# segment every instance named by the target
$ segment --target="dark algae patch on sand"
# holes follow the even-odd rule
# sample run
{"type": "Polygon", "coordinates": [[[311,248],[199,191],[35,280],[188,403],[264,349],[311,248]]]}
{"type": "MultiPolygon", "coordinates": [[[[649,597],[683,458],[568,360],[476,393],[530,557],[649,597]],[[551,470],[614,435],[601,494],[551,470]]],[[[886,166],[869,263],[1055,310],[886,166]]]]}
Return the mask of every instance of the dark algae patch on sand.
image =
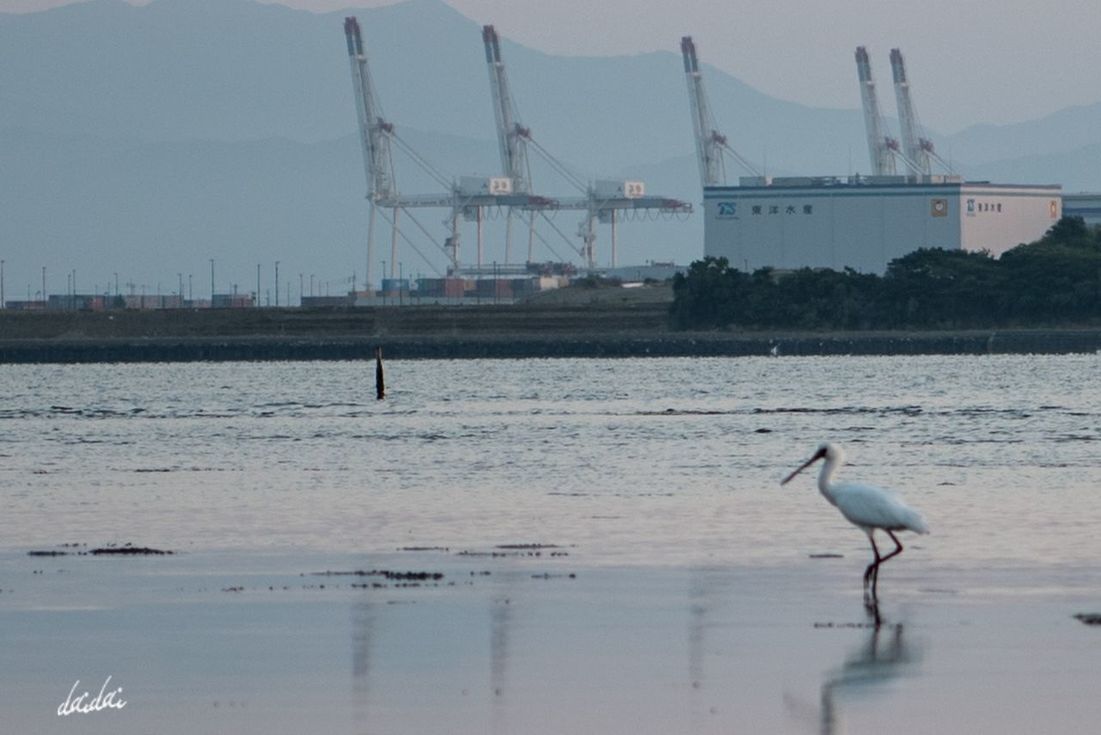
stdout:
{"type": "MultiPolygon", "coordinates": [[[[129,543],[122,546],[111,545],[93,548],[89,550],[70,551],[62,550],[31,550],[27,552],[27,556],[36,557],[85,556],[91,555],[96,556],[155,556],[174,555],[175,551],[158,549],[149,547],[139,547],[129,543]]],[[[64,547],[75,548],[78,544],[63,544],[64,547]]]]}
{"type": "Polygon", "coordinates": [[[313,572],[312,576],[346,576],[369,577],[380,577],[392,581],[437,581],[444,577],[443,573],[438,572],[418,571],[364,570],[340,571],[332,571],[328,570],[323,572],[313,572]]]}
{"type": "Polygon", "coordinates": [[[119,547],[111,546],[92,549],[86,553],[97,556],[106,555],[131,556],[151,556],[172,555],[176,552],[169,550],[164,550],[147,547],[137,547],[129,545],[119,547]]]}
{"type": "Polygon", "coordinates": [[[1101,613],[1080,613],[1073,616],[1076,619],[1089,626],[1101,626],[1101,613]]]}

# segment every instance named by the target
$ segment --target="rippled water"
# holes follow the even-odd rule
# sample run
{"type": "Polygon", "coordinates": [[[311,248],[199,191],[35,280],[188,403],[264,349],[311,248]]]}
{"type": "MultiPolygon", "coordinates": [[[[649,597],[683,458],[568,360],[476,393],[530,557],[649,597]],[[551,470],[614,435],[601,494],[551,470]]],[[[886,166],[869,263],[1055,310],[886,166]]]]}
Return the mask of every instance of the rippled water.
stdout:
{"type": "Polygon", "coordinates": [[[943,565],[991,562],[1088,563],[1100,557],[1101,473],[1096,469],[1101,436],[1100,356],[1057,356],[459,361],[393,361],[387,364],[388,399],[374,401],[372,363],[267,363],[0,367],[0,493],[0,547],[44,547],[66,542],[143,544],[187,550],[232,548],[382,551],[415,544],[480,549],[499,543],[568,544],[577,563],[724,564],[800,558],[815,552],[865,553],[866,540],[818,496],[811,475],[781,489],[777,482],[825,438],[846,445],[851,463],[844,476],[893,487],[926,515],[934,534],[913,542],[923,560],[943,565]]]}

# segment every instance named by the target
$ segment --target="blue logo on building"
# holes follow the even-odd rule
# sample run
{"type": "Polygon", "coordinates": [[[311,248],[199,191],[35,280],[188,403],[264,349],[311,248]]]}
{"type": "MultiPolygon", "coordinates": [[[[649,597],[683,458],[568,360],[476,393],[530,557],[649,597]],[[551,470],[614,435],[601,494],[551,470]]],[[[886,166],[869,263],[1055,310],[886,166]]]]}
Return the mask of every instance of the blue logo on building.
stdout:
{"type": "Polygon", "coordinates": [[[736,202],[718,202],[717,204],[718,210],[717,214],[719,218],[726,217],[728,218],[736,216],[736,202]]]}

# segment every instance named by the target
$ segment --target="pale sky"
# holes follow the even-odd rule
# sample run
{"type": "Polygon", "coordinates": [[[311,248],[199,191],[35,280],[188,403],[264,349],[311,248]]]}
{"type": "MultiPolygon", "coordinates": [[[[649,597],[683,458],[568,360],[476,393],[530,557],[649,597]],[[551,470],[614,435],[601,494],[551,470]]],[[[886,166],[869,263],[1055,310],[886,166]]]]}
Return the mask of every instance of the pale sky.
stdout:
{"type": "MultiPolygon", "coordinates": [[[[694,35],[702,61],[717,66],[770,95],[817,106],[856,108],[860,105],[852,53],[857,45],[868,45],[877,81],[890,97],[889,49],[900,46],[906,58],[915,103],[923,124],[944,134],[982,121],[1000,124],[1038,118],[1065,107],[1101,102],[1101,2],[1090,0],[886,0],[871,2],[856,0],[754,0],[452,0],[444,1],[479,23],[493,23],[504,37],[546,52],[565,55],[611,55],[663,50],[677,52],[680,35],[694,35]]],[[[262,0],[320,12],[386,4],[393,0],[262,0]]],[[[0,0],[0,10],[15,12],[40,10],[81,0],[0,0]]],[[[150,0],[127,0],[137,5],[150,0]]]]}

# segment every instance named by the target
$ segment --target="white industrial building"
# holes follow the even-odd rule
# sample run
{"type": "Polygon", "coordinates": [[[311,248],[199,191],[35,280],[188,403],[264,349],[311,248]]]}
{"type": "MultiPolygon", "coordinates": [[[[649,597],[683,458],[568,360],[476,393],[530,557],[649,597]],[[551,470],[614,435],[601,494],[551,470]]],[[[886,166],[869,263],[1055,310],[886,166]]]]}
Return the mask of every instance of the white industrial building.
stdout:
{"type": "Polygon", "coordinates": [[[930,176],[922,184],[901,176],[835,178],[781,178],[743,177],[740,186],[704,188],[705,256],[726,257],[732,266],[748,272],[765,266],[784,270],[804,267],[849,268],[868,273],[883,273],[890,261],[920,248],[941,248],[951,250],[986,251],[996,256],[1019,244],[1039,239],[1062,215],[1061,187],[961,182],[958,177],[930,176]]]}
{"type": "Polygon", "coordinates": [[[918,122],[903,57],[899,49],[892,49],[890,56],[901,138],[892,138],[881,115],[869,55],[865,47],[858,47],[855,54],[872,176],[768,178],[729,146],[726,136],[715,130],[693,40],[685,36],[681,45],[704,199],[705,256],[724,257],[736,268],[749,272],[764,267],[783,269],[818,267],[882,274],[891,261],[921,248],[990,252],[995,257],[1020,244],[1037,240],[1062,216],[1064,198],[1060,186],[999,184],[963,181],[937,152],[918,122]],[[726,186],[725,155],[753,175],[741,177],[739,186],[726,186]],[[949,173],[933,174],[934,163],[949,173]]]}

